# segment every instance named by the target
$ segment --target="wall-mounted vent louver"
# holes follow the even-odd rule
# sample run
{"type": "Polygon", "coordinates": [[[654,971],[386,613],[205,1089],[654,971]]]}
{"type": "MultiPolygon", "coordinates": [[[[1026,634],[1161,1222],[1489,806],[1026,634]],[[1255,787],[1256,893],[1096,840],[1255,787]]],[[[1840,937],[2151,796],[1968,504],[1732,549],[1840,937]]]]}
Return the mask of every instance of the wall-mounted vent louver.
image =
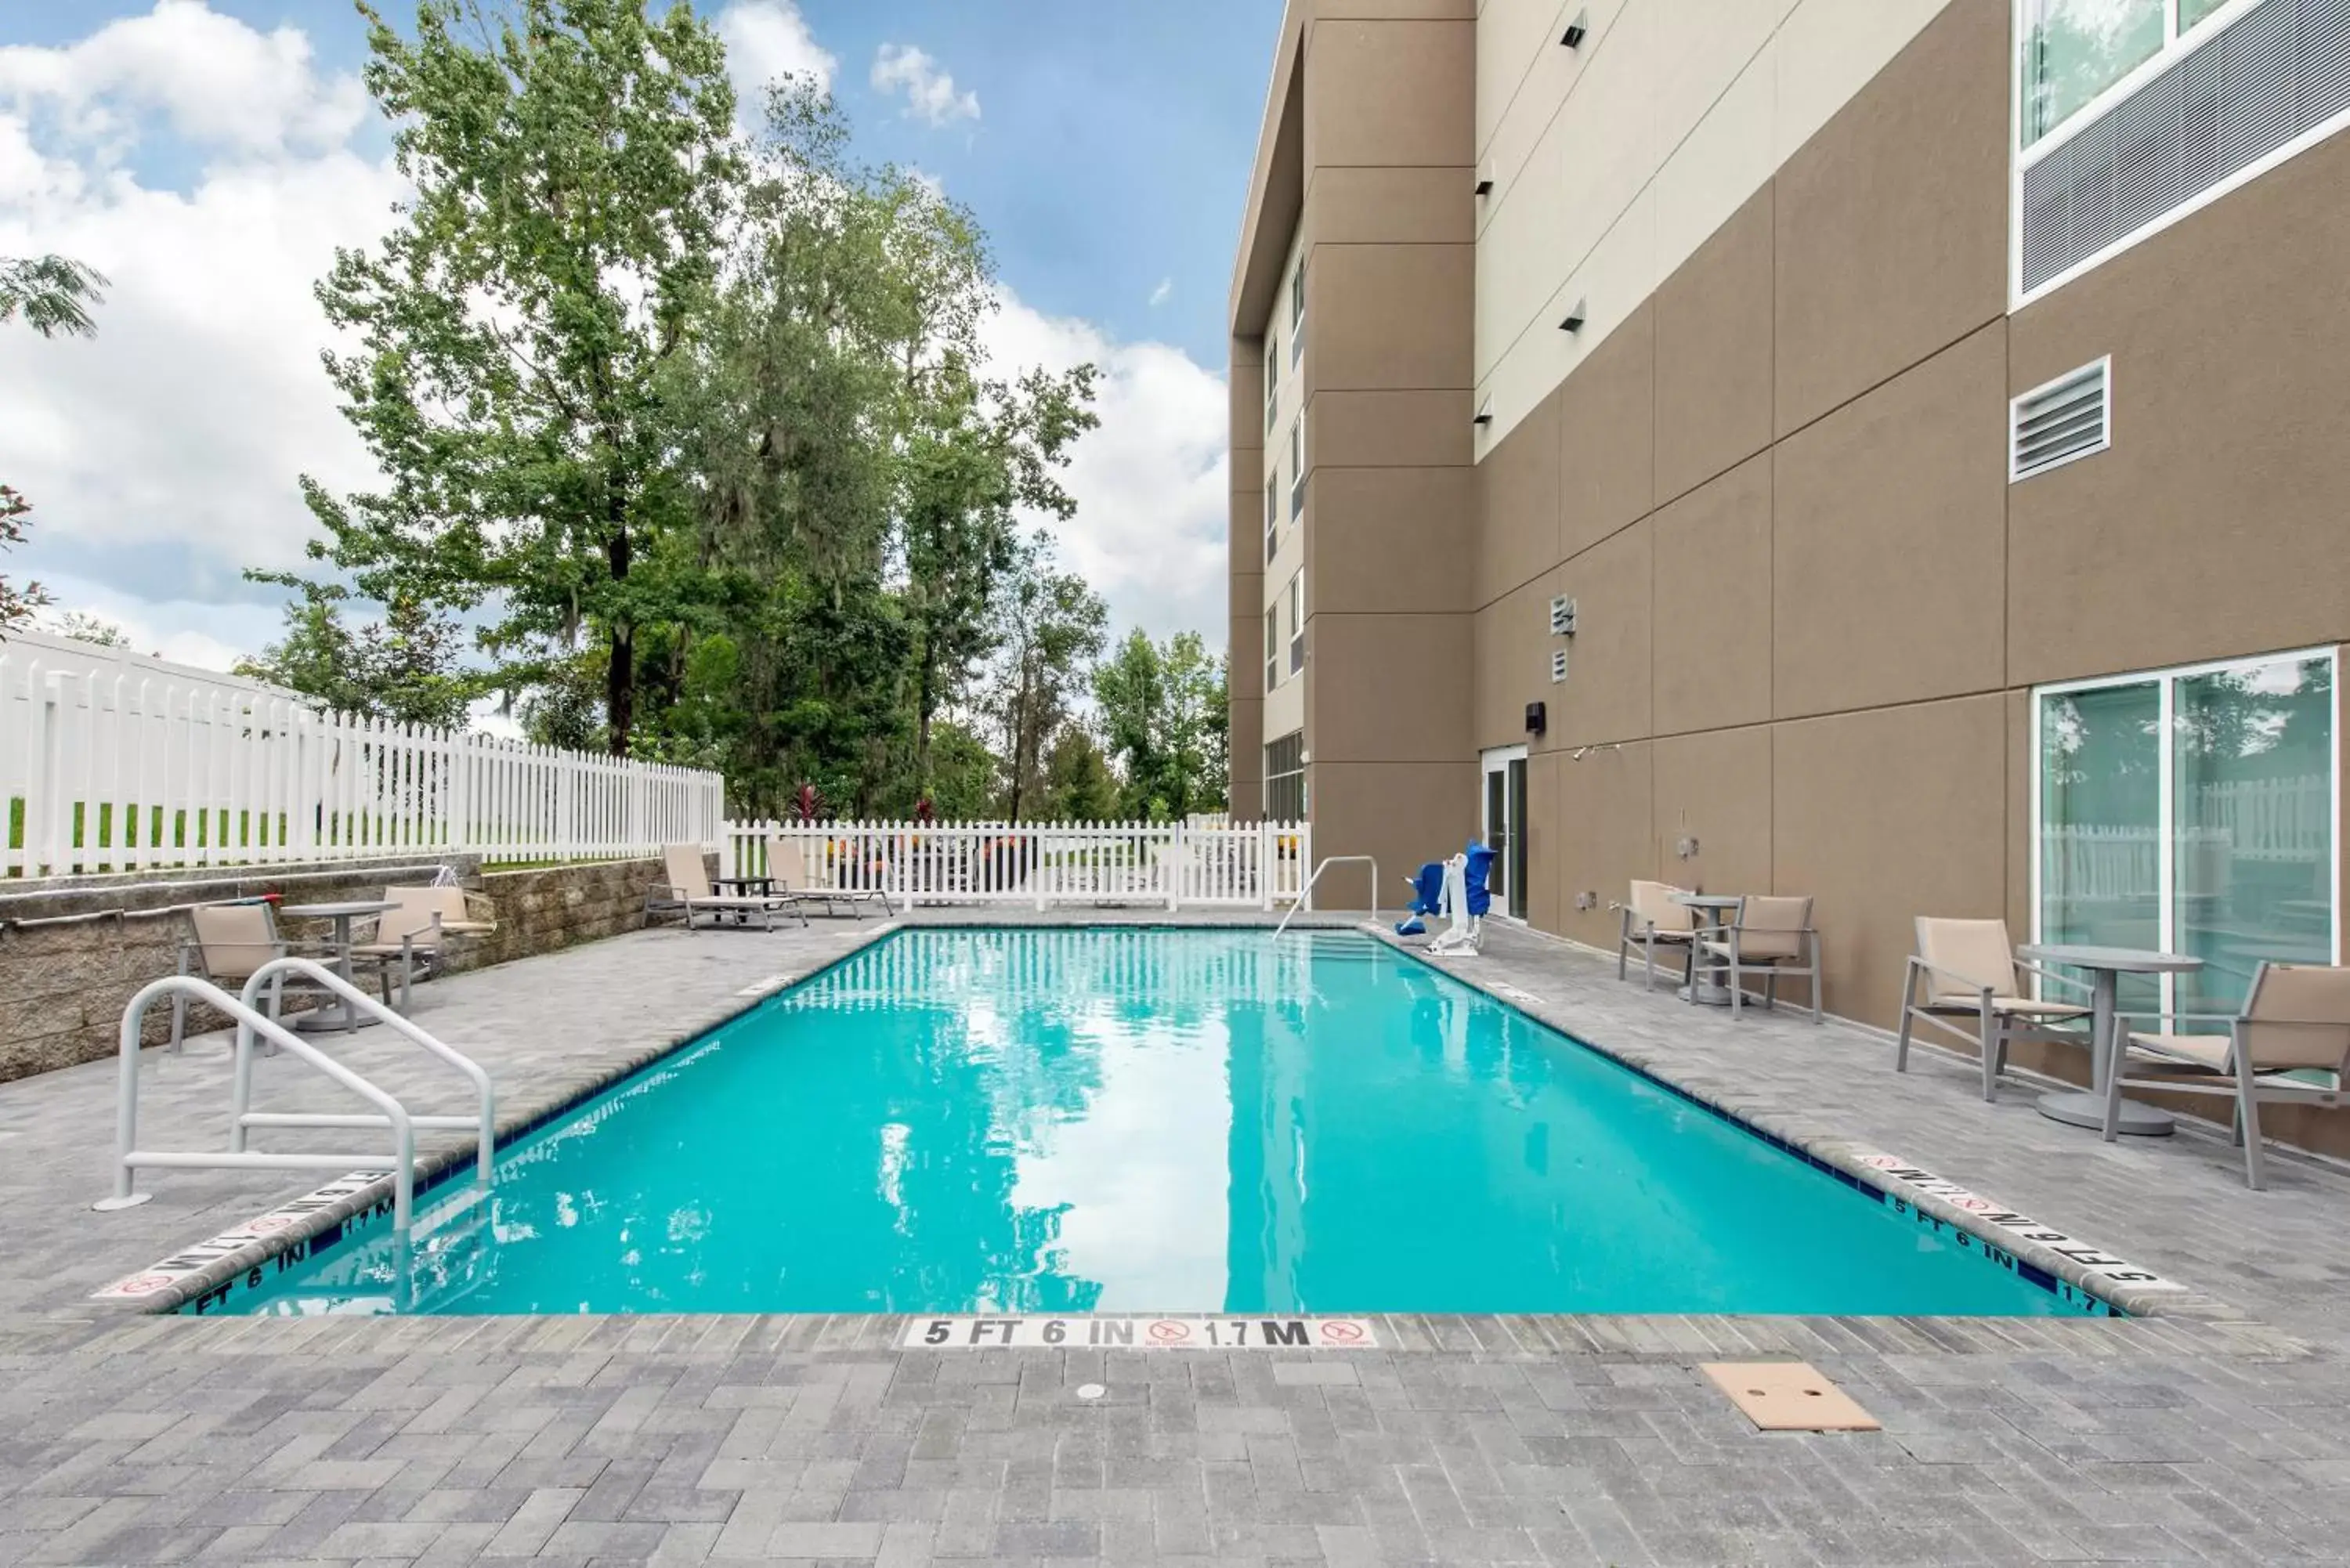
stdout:
{"type": "Polygon", "coordinates": [[[2205,194],[2350,108],[2350,5],[2344,0],[2263,0],[2022,172],[2020,181],[2021,288],[2029,293],[2205,194]]]}
{"type": "Polygon", "coordinates": [[[2110,395],[2111,363],[2106,358],[2015,398],[2011,406],[2011,480],[2021,480],[2106,449],[2111,443],[2110,395]]]}
{"type": "Polygon", "coordinates": [[[1549,618],[1551,633],[1555,636],[1572,636],[1575,630],[1576,612],[1575,601],[1571,597],[1560,596],[1553,598],[1549,605],[1549,618]]]}
{"type": "Polygon", "coordinates": [[[1550,658],[1550,679],[1553,683],[1562,683],[1566,680],[1568,670],[1568,654],[1566,649],[1559,649],[1553,651],[1550,658]]]}

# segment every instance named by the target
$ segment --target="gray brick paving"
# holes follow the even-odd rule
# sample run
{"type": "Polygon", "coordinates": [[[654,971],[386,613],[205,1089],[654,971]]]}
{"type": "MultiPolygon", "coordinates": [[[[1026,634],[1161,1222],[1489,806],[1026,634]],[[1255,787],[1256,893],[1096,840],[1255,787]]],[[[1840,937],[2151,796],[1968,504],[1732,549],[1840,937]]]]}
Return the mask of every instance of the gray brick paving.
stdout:
{"type": "MultiPolygon", "coordinates": [[[[1498,931],[1463,977],[1522,987],[1545,1018],[1745,1111],[1894,1150],[2174,1276],[2238,1310],[2237,1320],[2056,1321],[1386,1319],[1389,1350],[1351,1353],[895,1352],[896,1320],[843,1318],[193,1319],[100,1313],[83,1300],[95,1285],[284,1199],[300,1184],[217,1173],[157,1175],[154,1203],[109,1217],[84,1207],[105,1185],[112,1078],[103,1064],[0,1087],[0,1563],[2282,1563],[2350,1561],[2349,1179],[2314,1162],[2278,1160],[2273,1191],[2245,1194],[2218,1138],[2114,1147],[2037,1117],[2020,1091],[1982,1106],[1960,1064],[1930,1055],[1902,1078],[1873,1035],[1781,1019],[1727,1020],[1620,987],[1596,960],[1516,932],[1498,931]],[[1885,1422],[1879,1435],[1759,1435],[1695,1371],[1703,1359],[1783,1353],[1812,1359],[1885,1422]]],[[[458,978],[428,991],[421,1015],[492,1064],[511,1107],[562,1097],[735,1006],[738,990],[842,951],[859,933],[831,927],[768,935],[653,933],[458,978]]],[[[224,1098],[218,1041],[148,1064],[157,1135],[216,1133],[224,1098]]],[[[307,1092],[283,1063],[265,1066],[274,1105],[307,1092]]],[[[338,1047],[375,1068],[395,1054],[365,1034],[338,1047]]]]}

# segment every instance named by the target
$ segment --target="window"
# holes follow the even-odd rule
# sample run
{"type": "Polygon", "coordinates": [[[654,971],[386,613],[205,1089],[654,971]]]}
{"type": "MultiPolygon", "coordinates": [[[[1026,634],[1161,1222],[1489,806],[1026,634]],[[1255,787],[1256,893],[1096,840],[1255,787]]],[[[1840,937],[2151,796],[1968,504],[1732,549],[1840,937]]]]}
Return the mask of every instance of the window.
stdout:
{"type": "Polygon", "coordinates": [[[2332,963],[2340,924],[2335,808],[2335,657],[2315,650],[2043,690],[2036,693],[2035,878],[2038,940],[2173,950],[2204,959],[2201,971],[2166,979],[2122,976],[2123,1009],[2228,1013],[2240,1006],[2259,961],[2332,963]]]}
{"type": "Polygon", "coordinates": [[[1295,268],[1291,281],[1291,363],[1294,368],[1302,358],[1305,309],[1305,263],[1302,257],[1295,268]]]}
{"type": "Polygon", "coordinates": [[[1277,331],[1268,329],[1263,377],[1264,390],[1265,431],[1269,434],[1274,430],[1277,421],[1279,365],[1277,331]]]}
{"type": "Polygon", "coordinates": [[[1273,741],[1264,746],[1264,816],[1279,824],[1303,821],[1306,813],[1303,735],[1301,730],[1273,741]]]}
{"type": "Polygon", "coordinates": [[[1264,655],[1265,690],[1268,694],[1277,688],[1279,665],[1278,610],[1276,607],[1265,610],[1264,639],[1263,644],[1264,655]]]}
{"type": "Polygon", "coordinates": [[[1279,522],[1278,497],[1279,485],[1278,472],[1266,480],[1264,514],[1266,560],[1269,565],[1277,554],[1279,522]]]}
{"type": "Polygon", "coordinates": [[[2171,0],[2025,0],[2022,29],[2022,145],[2030,147],[2162,49],[2172,27],[2171,0]]]}
{"type": "Polygon", "coordinates": [[[1291,472],[1289,513],[1293,521],[1301,517],[1304,507],[1305,472],[1303,457],[1303,429],[1305,419],[1302,410],[1292,424],[1289,441],[1289,459],[1291,472]]]}
{"type": "Polygon", "coordinates": [[[1291,674],[1301,672],[1305,659],[1303,568],[1291,578],[1288,590],[1290,638],[1288,670],[1291,674]]]}

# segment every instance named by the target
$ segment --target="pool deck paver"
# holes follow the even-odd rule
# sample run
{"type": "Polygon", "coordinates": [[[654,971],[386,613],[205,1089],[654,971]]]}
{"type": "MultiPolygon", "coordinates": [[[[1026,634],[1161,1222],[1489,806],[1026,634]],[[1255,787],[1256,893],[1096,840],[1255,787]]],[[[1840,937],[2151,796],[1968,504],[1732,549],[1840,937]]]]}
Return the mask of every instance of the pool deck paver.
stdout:
{"type": "MultiPolygon", "coordinates": [[[[2350,1562],[2350,1178],[2312,1161],[2276,1160],[2269,1193],[2244,1191],[2224,1137],[2112,1145],[2036,1116],[2021,1088],[1984,1106],[1969,1066],[1931,1052],[1898,1077],[1880,1037],[1786,1017],[1728,1018],[1617,983],[1610,965],[1534,935],[1497,927],[1461,976],[1532,994],[1529,1010],[1740,1112],[1872,1142],[2230,1303],[2243,1321],[1387,1318],[1380,1352],[896,1351],[900,1319],[834,1317],[162,1318],[95,1307],[91,1289],[316,1184],[254,1173],[157,1172],[147,1206],[98,1216],[113,1130],[110,1063],[0,1086],[0,1563],[941,1563],[1833,1564],[2093,1563],[2282,1563],[2350,1562]],[[1757,1434],[1695,1370],[1698,1362],[1780,1353],[1811,1360],[1885,1424],[1882,1434],[1757,1434]]],[[[804,973],[860,940],[855,928],[823,923],[805,933],[649,933],[449,980],[420,992],[419,1019],[491,1064],[513,1114],[560,1102],[749,1000],[739,993],[780,973],[804,973]]],[[[175,1061],[150,1057],[142,1108],[156,1137],[219,1136],[226,1058],[216,1040],[175,1061]]],[[[335,1049],[407,1084],[381,1032],[336,1038],[335,1049]]],[[[311,1089],[285,1061],[263,1064],[272,1106],[307,1103],[311,1089]]]]}

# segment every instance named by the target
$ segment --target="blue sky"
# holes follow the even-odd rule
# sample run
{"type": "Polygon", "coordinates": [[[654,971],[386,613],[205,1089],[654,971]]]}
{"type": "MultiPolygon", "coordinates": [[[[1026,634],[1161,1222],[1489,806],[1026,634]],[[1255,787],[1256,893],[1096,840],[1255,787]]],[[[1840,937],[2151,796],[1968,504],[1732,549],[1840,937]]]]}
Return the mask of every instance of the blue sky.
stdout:
{"type": "MultiPolygon", "coordinates": [[[[47,577],[63,603],[111,617],[169,656],[217,664],[275,631],[274,597],[238,580],[244,565],[295,565],[307,526],[293,486],[300,472],[357,488],[369,475],[315,367],[326,334],[307,290],[336,244],[367,244],[396,193],[380,124],[353,81],[365,52],[360,22],[338,0],[0,0],[0,254],[56,248],[93,261],[115,279],[94,344],[59,344],[0,334],[0,472],[36,501],[35,542],[7,566],[47,577]]],[[[868,160],[915,165],[975,210],[991,236],[1007,294],[993,346],[1011,364],[1104,362],[1103,423],[1072,472],[1081,515],[1063,537],[1064,555],[1097,579],[1120,623],[1223,636],[1222,308],[1279,0],[702,0],[698,6],[733,42],[738,80],[762,60],[825,68],[868,160]]]]}

